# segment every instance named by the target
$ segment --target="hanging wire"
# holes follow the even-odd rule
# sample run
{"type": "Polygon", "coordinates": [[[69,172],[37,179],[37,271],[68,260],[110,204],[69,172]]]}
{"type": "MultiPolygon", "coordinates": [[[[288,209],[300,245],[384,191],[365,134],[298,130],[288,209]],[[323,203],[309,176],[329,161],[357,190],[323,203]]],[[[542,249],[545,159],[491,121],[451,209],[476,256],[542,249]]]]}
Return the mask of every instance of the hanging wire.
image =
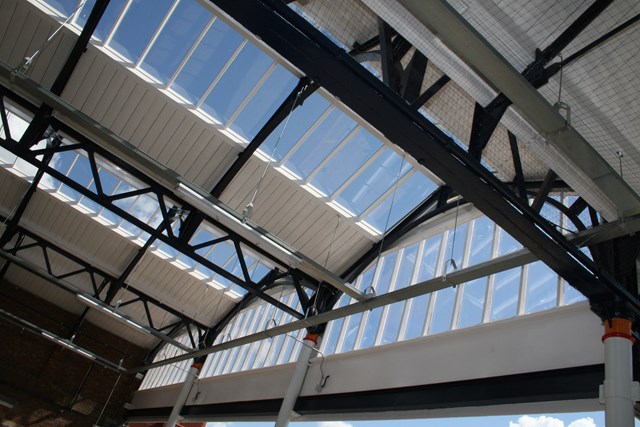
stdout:
{"type": "Polygon", "coordinates": [[[117,385],[120,379],[122,374],[119,374],[115,382],[107,399],[98,417],[95,426],[99,426],[100,419],[101,419],[108,405],[117,385]]]}
{"type": "MultiPolygon", "coordinates": [[[[331,253],[333,244],[334,244],[338,229],[341,223],[341,218],[339,214],[336,215],[337,218],[336,225],[333,232],[332,238],[330,242],[324,264],[324,268],[327,268],[331,253]]],[[[322,286],[324,282],[320,282],[317,290],[315,293],[313,302],[310,307],[306,310],[305,319],[309,316],[309,313],[313,311],[312,315],[314,315],[318,312],[317,307],[317,300],[322,286]]]]}
{"type": "Polygon", "coordinates": [[[256,186],[249,202],[244,208],[242,214],[242,223],[246,222],[251,216],[253,212],[254,204],[256,198],[262,184],[266,176],[267,171],[273,160],[276,150],[281,139],[282,138],[287,127],[293,111],[298,103],[299,98],[301,94],[305,89],[303,86],[298,92],[285,121],[282,129],[275,143],[271,153],[260,178],[256,186]]]}
{"type": "MultiPolygon", "coordinates": [[[[456,203],[456,210],[455,215],[453,232],[451,249],[450,254],[450,258],[445,262],[450,264],[453,268],[453,270],[457,270],[457,265],[454,258],[455,243],[456,239],[458,223],[460,196],[458,196],[456,203]]],[[[445,266],[445,273],[443,277],[446,279],[447,274],[448,270],[445,266]]]]}
{"type": "Polygon", "coordinates": [[[28,72],[30,67],[34,60],[51,42],[55,37],[73,18],[78,11],[83,7],[87,0],[82,0],[76,7],[74,10],[44,42],[34,53],[33,55],[25,57],[17,67],[12,70],[12,76],[18,73],[25,74],[28,72]]]}
{"type": "MultiPolygon", "coordinates": [[[[396,197],[397,191],[404,166],[406,158],[406,152],[403,152],[402,160],[397,174],[395,182],[389,209],[386,216],[385,225],[379,247],[378,254],[376,260],[376,265],[378,265],[380,261],[383,250],[386,234],[389,224],[396,197]]],[[[375,295],[375,289],[372,283],[368,288],[364,290],[364,293],[371,292],[372,295],[375,295]]]]}

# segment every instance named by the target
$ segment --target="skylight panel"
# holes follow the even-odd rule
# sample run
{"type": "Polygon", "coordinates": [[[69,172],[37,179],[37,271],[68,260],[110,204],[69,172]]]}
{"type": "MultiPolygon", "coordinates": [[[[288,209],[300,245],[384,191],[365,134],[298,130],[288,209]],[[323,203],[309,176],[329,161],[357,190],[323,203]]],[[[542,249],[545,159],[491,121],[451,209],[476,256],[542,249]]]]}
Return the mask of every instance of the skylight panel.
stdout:
{"type": "Polygon", "coordinates": [[[317,126],[300,147],[298,147],[285,164],[286,168],[293,172],[301,178],[306,179],[309,175],[343,140],[356,126],[355,121],[338,109],[333,109],[329,115],[317,126]]]}
{"type": "Polygon", "coordinates": [[[494,235],[494,223],[487,216],[483,216],[473,221],[473,229],[471,238],[471,242],[468,265],[474,265],[488,260],[491,258],[494,235]]]}
{"type": "Polygon", "coordinates": [[[397,190],[390,194],[363,219],[366,223],[378,230],[380,232],[385,232],[415,208],[423,200],[437,188],[436,184],[421,173],[417,172],[411,175],[407,180],[398,185],[397,190]]]}
{"type": "Polygon", "coordinates": [[[383,146],[381,142],[369,132],[360,127],[356,134],[349,140],[347,144],[338,151],[313,177],[310,182],[314,187],[322,192],[326,195],[331,195],[383,146]]]}
{"type": "Polygon", "coordinates": [[[205,94],[207,90],[240,46],[244,38],[220,19],[216,19],[190,56],[170,87],[179,94],[192,103],[197,103],[205,94]]]}
{"type": "Polygon", "coordinates": [[[277,65],[269,76],[230,125],[230,129],[249,142],[258,132],[272,115],[281,103],[297,84],[298,79],[281,65],[277,65]]]}
{"type": "MultiPolygon", "coordinates": [[[[102,41],[106,40],[126,3],[126,0],[110,0],[110,1],[92,36],[96,39],[102,41]]],[[[87,1],[76,18],[76,23],[80,28],[84,27],[95,4],[96,0],[87,0],[87,1]]]]}
{"type": "Polygon", "coordinates": [[[154,42],[151,48],[142,61],[140,67],[163,83],[167,83],[174,73],[208,23],[212,18],[212,14],[197,1],[181,1],[173,11],[154,42]]]}
{"type": "Polygon", "coordinates": [[[47,3],[65,17],[70,16],[76,8],[79,2],[78,0],[47,0],[47,3]]]}
{"type": "Polygon", "coordinates": [[[274,162],[281,162],[285,157],[304,136],[324,114],[328,114],[330,103],[324,97],[317,93],[314,93],[300,106],[294,110],[289,119],[282,122],[269,136],[261,145],[259,149],[262,153],[268,157],[270,156],[274,162]],[[284,127],[286,123],[286,130],[284,127]]]}
{"type": "Polygon", "coordinates": [[[558,276],[545,264],[540,261],[530,264],[526,267],[527,275],[525,297],[525,313],[530,313],[555,307],[556,303],[558,284],[558,276]]]}
{"type": "Polygon", "coordinates": [[[410,164],[404,160],[390,148],[385,148],[385,152],[371,164],[341,193],[336,197],[336,201],[342,206],[354,213],[357,216],[361,214],[388,190],[393,186],[398,176],[399,171],[401,176],[408,172],[411,168],[410,164]]]}
{"type": "Polygon", "coordinates": [[[252,43],[246,43],[242,49],[208,95],[200,107],[205,112],[222,124],[226,124],[251,91],[274,63],[272,59],[252,43]]]}
{"type": "Polygon", "coordinates": [[[148,44],[169,10],[173,2],[168,0],[138,0],[128,3],[128,7],[109,43],[108,43],[111,48],[122,55],[133,63],[137,63],[148,44]]]}

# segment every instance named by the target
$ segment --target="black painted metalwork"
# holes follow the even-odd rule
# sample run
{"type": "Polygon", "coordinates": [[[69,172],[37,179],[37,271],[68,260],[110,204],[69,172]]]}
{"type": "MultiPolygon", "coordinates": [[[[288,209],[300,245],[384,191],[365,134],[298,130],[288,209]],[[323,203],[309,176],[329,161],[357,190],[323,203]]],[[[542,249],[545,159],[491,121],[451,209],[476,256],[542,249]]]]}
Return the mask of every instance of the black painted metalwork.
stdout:
{"type": "MultiPolygon", "coordinates": [[[[299,414],[322,419],[323,415],[330,416],[337,414],[364,414],[418,410],[447,409],[537,402],[572,401],[583,399],[598,399],[598,387],[604,379],[604,364],[548,370],[444,383],[330,394],[321,393],[310,396],[299,396],[294,409],[299,414]]],[[[234,419],[238,417],[249,418],[255,421],[270,420],[278,413],[282,399],[241,401],[204,405],[186,405],[182,415],[199,419],[218,420],[234,419]]],[[[156,419],[168,416],[171,410],[170,406],[160,408],[132,410],[128,412],[128,417],[139,419],[156,419]]]]}
{"type": "MultiPolygon", "coordinates": [[[[78,141],[70,144],[35,150],[31,150],[12,140],[0,140],[3,147],[84,196],[106,208],[143,231],[165,243],[228,280],[299,319],[305,316],[301,313],[259,290],[244,267],[242,277],[238,277],[201,255],[199,250],[220,243],[220,239],[195,246],[174,234],[170,219],[178,205],[181,210],[198,211],[171,193],[141,172],[91,141],[59,120],[53,119],[51,125],[78,141]],[[125,171],[141,183],[143,187],[132,191],[111,195],[105,194],[99,184],[94,189],[86,188],[42,161],[39,156],[46,156],[68,150],[74,150],[92,162],[96,162],[96,156],[104,159],[112,165],[125,171]],[[156,229],[118,206],[117,201],[142,194],[148,195],[158,202],[163,219],[160,229],[156,229]]],[[[242,262],[244,258],[243,248],[245,247],[277,265],[282,265],[282,262],[261,248],[248,241],[207,216],[209,222],[227,236],[223,239],[233,243],[238,259],[242,262]]],[[[6,88],[3,88],[4,94],[22,107],[33,111],[35,107],[6,88]]],[[[299,276],[304,278],[310,283],[315,283],[314,279],[299,271],[295,271],[299,276]]],[[[93,180],[97,182],[101,179],[96,172],[96,168],[92,168],[93,180]]]]}
{"type": "Polygon", "coordinates": [[[445,86],[451,79],[447,75],[443,75],[418,97],[411,103],[411,106],[417,109],[423,106],[445,86]]]}
{"type": "Polygon", "coordinates": [[[554,183],[557,177],[557,175],[553,170],[549,170],[544,180],[542,185],[538,191],[531,205],[532,209],[538,212],[540,211],[553,187],[554,187],[554,183]]]}
{"type": "MultiPolygon", "coordinates": [[[[363,68],[310,24],[281,2],[274,0],[250,1],[239,4],[231,0],[214,0],[216,5],[310,77],[336,96],[357,114],[452,187],[467,200],[475,205],[556,272],[566,279],[592,302],[609,297],[620,300],[632,311],[640,314],[640,301],[609,276],[550,225],[477,161],[472,158],[434,125],[409,106],[401,98],[363,68]]],[[[594,311],[601,315],[596,306],[592,305],[594,311]]]]}
{"type": "Polygon", "coordinates": [[[523,200],[527,202],[527,193],[525,185],[525,179],[521,161],[516,136],[508,130],[508,135],[513,162],[515,174],[514,180],[518,193],[523,200]]]}

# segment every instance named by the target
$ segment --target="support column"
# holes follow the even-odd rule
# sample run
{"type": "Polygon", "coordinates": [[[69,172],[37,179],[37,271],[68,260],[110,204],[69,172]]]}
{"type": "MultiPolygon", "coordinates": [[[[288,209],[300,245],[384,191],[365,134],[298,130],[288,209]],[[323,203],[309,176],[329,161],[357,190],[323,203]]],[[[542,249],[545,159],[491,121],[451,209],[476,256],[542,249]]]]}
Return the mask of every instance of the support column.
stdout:
{"type": "Polygon", "coordinates": [[[287,427],[296,402],[302,388],[308,368],[309,361],[315,350],[319,336],[318,334],[308,332],[303,341],[304,345],[302,347],[291,379],[276,420],[275,427],[287,427]]]}
{"type": "Polygon", "coordinates": [[[605,379],[601,391],[601,401],[605,406],[605,415],[606,427],[633,427],[635,421],[634,406],[635,402],[634,393],[638,383],[633,383],[632,354],[632,346],[635,340],[631,332],[632,321],[622,318],[605,319],[605,333],[602,338],[605,348],[605,379]]]}
{"type": "Polygon", "coordinates": [[[204,362],[203,358],[196,358],[190,368],[182,388],[177,398],[171,413],[166,424],[166,427],[176,427],[177,422],[181,420],[180,414],[191,390],[194,381],[198,376],[203,366],[204,362]]]}

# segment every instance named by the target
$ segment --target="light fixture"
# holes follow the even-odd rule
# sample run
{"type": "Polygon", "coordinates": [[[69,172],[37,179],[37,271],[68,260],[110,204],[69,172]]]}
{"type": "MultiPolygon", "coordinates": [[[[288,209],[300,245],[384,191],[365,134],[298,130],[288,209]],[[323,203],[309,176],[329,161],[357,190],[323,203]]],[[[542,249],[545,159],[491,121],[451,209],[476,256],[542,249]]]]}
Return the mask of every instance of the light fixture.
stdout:
{"type": "Polygon", "coordinates": [[[119,312],[113,307],[107,305],[101,301],[82,294],[77,294],[75,298],[84,304],[98,309],[110,317],[120,322],[134,327],[138,330],[147,334],[151,334],[151,331],[142,325],[139,324],[129,318],[125,315],[119,312]]]}
{"type": "Polygon", "coordinates": [[[210,199],[211,196],[202,193],[188,186],[183,183],[179,183],[175,190],[175,194],[216,221],[255,245],[265,250],[275,257],[291,267],[296,268],[301,264],[302,259],[280,244],[242,221],[242,220],[220,206],[210,199]]]}
{"type": "Polygon", "coordinates": [[[89,352],[81,348],[70,341],[58,337],[45,331],[40,331],[41,335],[47,339],[75,352],[80,355],[92,360],[96,360],[96,356],[89,352]]]}

